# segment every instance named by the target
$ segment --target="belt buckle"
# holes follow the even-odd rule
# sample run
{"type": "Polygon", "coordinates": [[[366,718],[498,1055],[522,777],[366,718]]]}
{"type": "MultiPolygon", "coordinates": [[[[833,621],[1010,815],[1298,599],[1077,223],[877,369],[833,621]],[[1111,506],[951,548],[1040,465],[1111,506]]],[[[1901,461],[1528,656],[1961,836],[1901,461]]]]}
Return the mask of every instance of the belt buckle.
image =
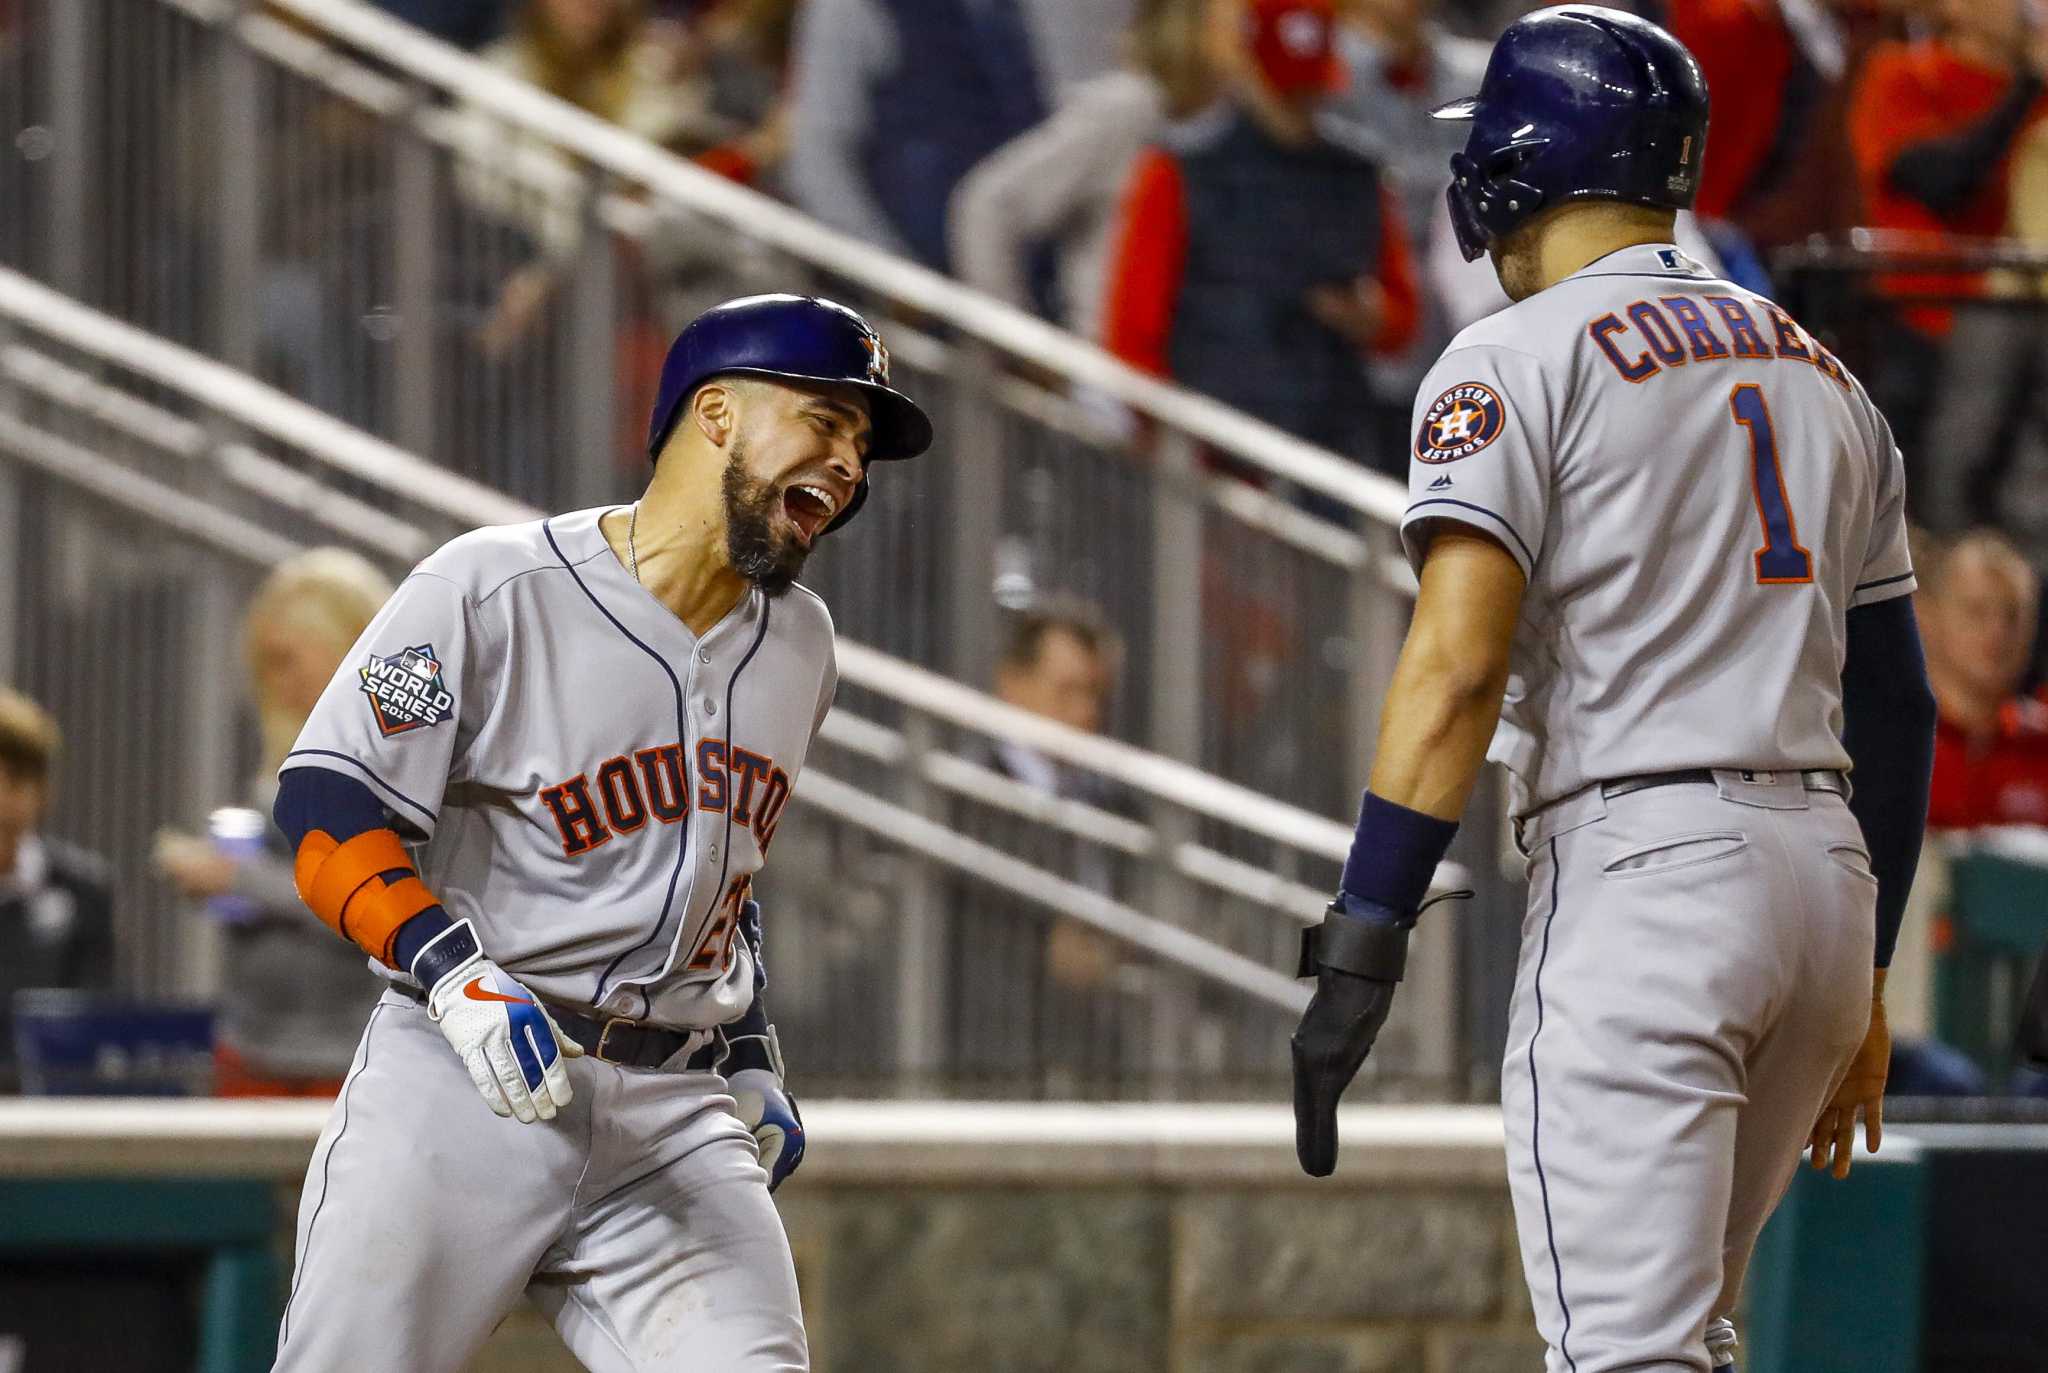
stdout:
{"type": "Polygon", "coordinates": [[[624,1026],[631,1030],[636,1023],[624,1017],[611,1017],[602,1026],[597,1044],[591,1052],[599,1061],[614,1062],[620,1061],[609,1057],[607,1050],[609,1036],[615,1027],[624,1026]]]}

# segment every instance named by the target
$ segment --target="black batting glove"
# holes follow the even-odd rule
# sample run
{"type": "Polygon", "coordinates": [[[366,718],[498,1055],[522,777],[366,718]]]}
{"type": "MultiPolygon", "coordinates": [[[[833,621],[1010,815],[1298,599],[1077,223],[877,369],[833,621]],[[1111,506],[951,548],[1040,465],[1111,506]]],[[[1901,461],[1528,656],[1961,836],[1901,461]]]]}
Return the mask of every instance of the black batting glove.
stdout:
{"type": "Polygon", "coordinates": [[[1394,993],[1405,968],[1407,941],[1414,917],[1342,894],[1327,910],[1323,924],[1304,930],[1299,975],[1317,978],[1316,990],[1290,1042],[1298,1159],[1307,1175],[1321,1177],[1334,1172],[1338,1146],[1336,1111],[1339,1099],[1369,1055],[1391,1009],[1394,993]]]}
{"type": "Polygon", "coordinates": [[[1298,1161],[1309,1176],[1324,1177],[1334,1172],[1338,1146],[1336,1110],[1340,1097],[1365,1062],[1390,1011],[1397,982],[1357,976],[1327,967],[1318,972],[1318,987],[1290,1043],[1298,1161]]]}
{"type": "Polygon", "coordinates": [[[1340,1096],[1366,1061],[1388,1016],[1397,984],[1404,975],[1408,936],[1420,914],[1438,902],[1472,897],[1471,890],[1455,890],[1432,897],[1408,913],[1342,891],[1326,912],[1324,922],[1303,931],[1298,976],[1317,978],[1317,988],[1291,1041],[1298,1160],[1309,1176],[1326,1177],[1334,1171],[1338,1145],[1336,1110],[1340,1096]]]}

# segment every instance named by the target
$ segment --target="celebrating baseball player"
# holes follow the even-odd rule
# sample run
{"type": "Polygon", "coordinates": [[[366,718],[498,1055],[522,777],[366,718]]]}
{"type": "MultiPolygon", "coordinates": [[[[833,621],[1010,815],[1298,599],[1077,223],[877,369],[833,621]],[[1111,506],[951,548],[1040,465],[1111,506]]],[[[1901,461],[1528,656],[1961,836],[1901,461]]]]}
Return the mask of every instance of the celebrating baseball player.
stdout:
{"type": "Polygon", "coordinates": [[[835,687],[833,628],[824,605],[794,582],[815,541],[853,516],[867,495],[869,464],[918,455],[933,437],[925,413],[888,384],[888,353],[855,312],[814,297],[758,296],[726,303],[694,320],[669,351],[648,441],[654,474],[639,502],[464,535],[421,562],[356,645],[286,761],[275,813],[297,846],[297,886],[314,913],[370,954],[389,980],[307,1171],[278,1370],[458,1370],[524,1291],[591,1370],[804,1370],[808,1358],[790,1249],[768,1192],[799,1163],[804,1139],[763,1003],[758,914],[748,896],[835,687]]]}
{"type": "Polygon", "coordinates": [[[1876,1150],[1888,1053],[1882,987],[1925,821],[1934,714],[1912,610],[1900,459],[1885,421],[1837,359],[1775,303],[1712,276],[1672,245],[1675,212],[1692,204],[1706,147],[1708,94],[1693,57],[1664,30],[1613,9],[1573,4],[1528,15],[1500,38],[1478,94],[1437,112],[1472,124],[1448,197],[1465,256],[1489,254],[1513,306],[1455,339],[1418,395],[1404,544],[1421,580],[1341,892],[1303,950],[1317,989],[1293,1040],[1299,1158],[1317,1176],[1336,1166],[1336,1100],[1368,1055],[1402,973],[1406,942],[1488,749],[1509,769],[1531,888],[1504,1066],[1503,1108],[1522,1259],[1551,1373],[1733,1369],[1733,1312],[1754,1241],[1810,1143],[1814,1164],[1846,1174],[1859,1115],[1876,1150]]]}

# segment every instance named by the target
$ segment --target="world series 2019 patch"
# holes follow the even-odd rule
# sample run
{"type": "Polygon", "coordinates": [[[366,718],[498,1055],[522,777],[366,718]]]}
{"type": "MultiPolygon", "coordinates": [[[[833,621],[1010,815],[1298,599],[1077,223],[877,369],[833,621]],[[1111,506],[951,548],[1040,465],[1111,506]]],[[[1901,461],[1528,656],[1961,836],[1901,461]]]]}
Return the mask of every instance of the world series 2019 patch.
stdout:
{"type": "Polygon", "coordinates": [[[361,689],[370,699],[370,706],[381,733],[387,737],[421,728],[436,726],[451,718],[454,698],[445,685],[442,666],[431,644],[409,647],[389,656],[371,655],[360,671],[362,682],[361,689]]]}
{"type": "Polygon", "coordinates": [[[1499,437],[1505,425],[1505,406],[1498,394],[1486,385],[1474,382],[1457,385],[1444,392],[1425,410],[1415,443],[1415,456],[1425,464],[1451,463],[1481,451],[1499,437]]]}

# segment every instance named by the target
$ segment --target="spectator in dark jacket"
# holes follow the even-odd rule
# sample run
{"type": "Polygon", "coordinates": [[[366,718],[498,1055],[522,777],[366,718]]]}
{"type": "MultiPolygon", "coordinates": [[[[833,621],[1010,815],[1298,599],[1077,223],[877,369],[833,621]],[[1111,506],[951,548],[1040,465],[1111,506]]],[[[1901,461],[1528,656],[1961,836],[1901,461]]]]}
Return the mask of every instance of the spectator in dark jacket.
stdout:
{"type": "Polygon", "coordinates": [[[948,203],[957,184],[989,153],[1042,121],[1049,107],[1046,81],[1036,65],[1024,0],[810,0],[799,18],[792,70],[792,130],[786,173],[787,188],[799,207],[835,228],[943,271],[951,269],[946,238],[948,203]]]}
{"type": "Polygon", "coordinates": [[[1104,272],[1111,252],[1121,200],[1133,163],[1171,121],[1191,116],[1215,96],[1214,74],[1203,38],[1208,0],[1142,0],[1124,44],[1126,66],[1074,86],[1052,116],[982,160],[956,190],[950,208],[950,240],[955,270],[966,283],[1023,309],[1034,308],[1034,253],[1048,246],[1058,250],[1057,319],[1073,333],[1098,338],[1104,272]]]}
{"type": "Polygon", "coordinates": [[[113,971],[112,895],[107,872],[102,860],[41,833],[61,738],[53,718],[24,695],[0,687],[0,1088],[11,1090],[16,1079],[10,1006],[16,991],[51,988],[102,989],[111,986],[113,971]]]}
{"type": "Polygon", "coordinates": [[[1211,112],[1187,121],[1140,158],[1126,194],[1104,317],[1105,346],[1132,365],[1207,393],[1299,436],[1341,452],[1360,453],[1369,417],[1364,371],[1368,354],[1399,352],[1414,335],[1419,317],[1419,288],[1395,193],[1365,142],[1347,122],[1321,117],[1328,98],[1342,83],[1331,0],[1247,0],[1243,20],[1255,79],[1211,112]]]}
{"type": "MultiPolygon", "coordinates": [[[[1046,920],[1044,910],[976,885],[965,887],[956,903],[954,1034],[963,1073],[1057,1096],[1090,1095],[1112,1086],[1139,1042],[1143,1000],[1122,993],[1143,991],[1145,970],[1095,928],[1063,914],[1046,920]]],[[[1090,735],[1101,731],[1120,666],[1121,644],[1092,605],[1056,597],[1019,613],[1010,621],[995,680],[995,695],[1009,704],[1090,735]]],[[[964,803],[958,819],[996,847],[1070,876],[1075,883],[1105,896],[1124,897],[1131,878],[1116,849],[1019,822],[1003,808],[964,803]]],[[[1075,768],[1014,739],[993,739],[968,751],[969,760],[1033,792],[1128,817],[1138,810],[1136,797],[1099,774],[1075,768]]]]}

